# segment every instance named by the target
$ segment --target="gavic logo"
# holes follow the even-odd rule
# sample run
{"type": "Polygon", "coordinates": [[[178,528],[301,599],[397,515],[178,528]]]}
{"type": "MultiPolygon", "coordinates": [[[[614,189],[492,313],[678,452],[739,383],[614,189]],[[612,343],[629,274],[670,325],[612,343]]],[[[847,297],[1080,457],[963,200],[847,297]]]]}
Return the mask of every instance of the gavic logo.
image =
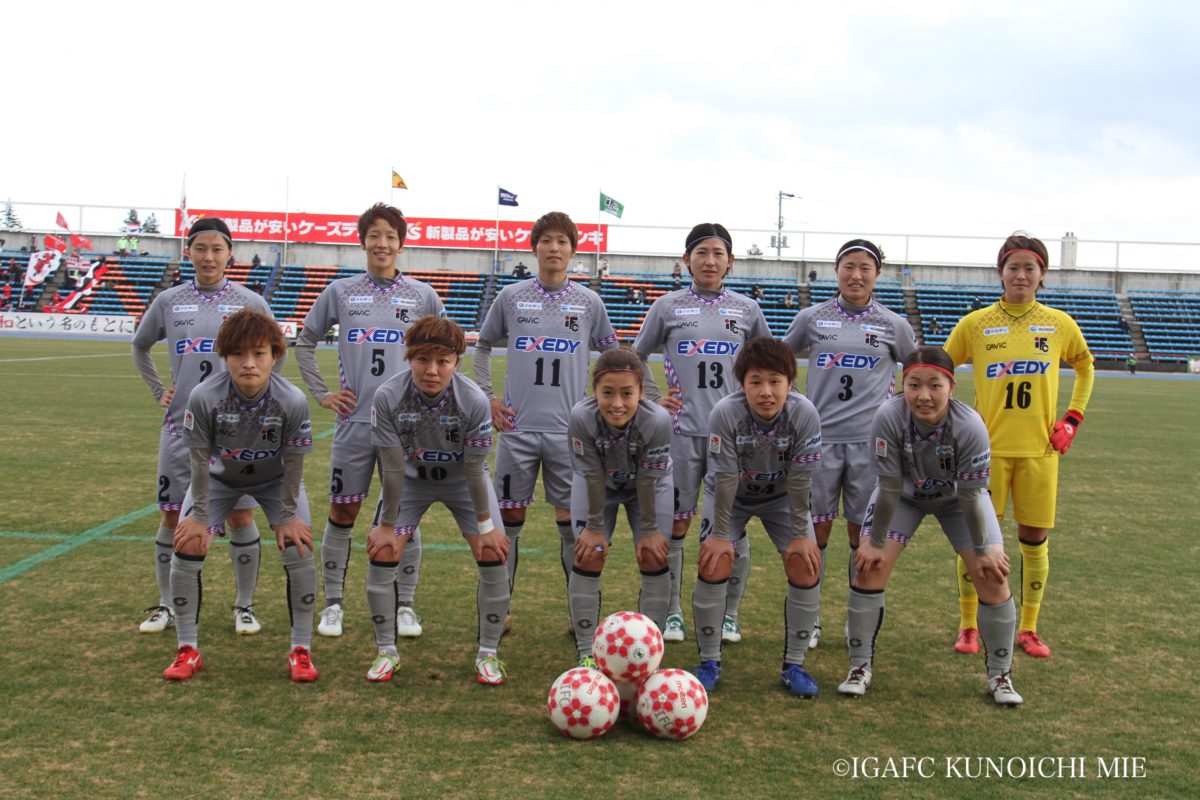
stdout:
{"type": "Polygon", "coordinates": [[[241,448],[231,449],[217,445],[218,454],[222,460],[228,460],[245,462],[275,458],[280,452],[278,448],[273,449],[257,450],[246,448],[241,448]]]}
{"type": "Polygon", "coordinates": [[[1050,361],[1028,360],[1014,360],[1004,362],[997,362],[989,364],[986,369],[986,376],[990,379],[1022,375],[1042,375],[1046,373],[1050,365],[1050,361]]]}
{"type": "Polygon", "coordinates": [[[404,332],[400,330],[383,328],[352,328],[347,333],[347,341],[352,344],[359,343],[402,344],[404,340],[404,332]]]}
{"type": "Polygon", "coordinates": [[[184,355],[190,353],[211,353],[215,352],[215,340],[207,338],[185,338],[176,342],[175,349],[176,355],[184,355]]]}
{"type": "Polygon", "coordinates": [[[581,344],[579,341],[543,336],[517,336],[512,344],[516,350],[528,352],[536,351],[562,353],[575,353],[581,344]]]}
{"type": "Polygon", "coordinates": [[[823,353],[818,355],[816,363],[817,367],[827,369],[837,367],[845,369],[874,369],[881,360],[881,356],[871,356],[859,355],[842,352],[837,354],[823,353]]]}
{"type": "Polygon", "coordinates": [[[699,355],[708,355],[731,356],[736,355],[742,343],[702,339],[700,340],[682,340],[677,345],[677,354],[686,356],[699,355]]]}
{"type": "Polygon", "coordinates": [[[413,460],[425,462],[455,462],[462,461],[464,455],[460,452],[446,452],[421,448],[414,451],[412,455],[413,460]]]}

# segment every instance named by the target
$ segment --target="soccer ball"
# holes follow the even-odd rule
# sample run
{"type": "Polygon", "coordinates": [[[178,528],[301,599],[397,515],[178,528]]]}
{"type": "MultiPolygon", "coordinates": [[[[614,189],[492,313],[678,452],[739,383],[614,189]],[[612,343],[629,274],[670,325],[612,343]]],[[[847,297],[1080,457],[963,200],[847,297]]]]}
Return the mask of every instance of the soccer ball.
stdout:
{"type": "Polygon", "coordinates": [[[664,650],[662,635],[656,624],[649,618],[638,612],[616,612],[606,618],[597,630],[593,639],[593,656],[605,674],[618,683],[638,684],[650,676],[660,664],[664,650]]]}
{"type": "Polygon", "coordinates": [[[548,713],[551,721],[560,732],[567,736],[578,739],[591,739],[599,737],[609,730],[617,719],[620,708],[620,701],[615,684],[598,670],[582,667],[569,670],[558,677],[551,686],[547,702],[548,713]]]}
{"type": "Polygon", "coordinates": [[[666,669],[655,672],[639,687],[637,695],[637,709],[638,719],[646,730],[660,738],[683,740],[695,734],[705,722],[708,709],[708,700],[706,690],[691,673],[678,669],[666,669]]]}

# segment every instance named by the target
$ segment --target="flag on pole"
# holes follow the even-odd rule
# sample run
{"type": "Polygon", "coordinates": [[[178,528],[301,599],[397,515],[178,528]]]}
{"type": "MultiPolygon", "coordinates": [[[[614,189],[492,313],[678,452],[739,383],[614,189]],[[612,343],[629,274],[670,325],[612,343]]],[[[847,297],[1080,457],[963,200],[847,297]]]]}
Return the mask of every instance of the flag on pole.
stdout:
{"type": "Polygon", "coordinates": [[[406,189],[408,188],[405,182],[398,172],[393,167],[392,172],[392,188],[406,189]]]}
{"type": "Polygon", "coordinates": [[[609,213],[619,218],[623,215],[624,205],[613,198],[601,192],[600,197],[600,211],[609,213]]]}
{"type": "Polygon", "coordinates": [[[92,244],[89,238],[77,234],[71,233],[70,236],[72,246],[77,249],[82,250],[92,250],[92,244]]]}
{"type": "Polygon", "coordinates": [[[27,288],[41,284],[51,274],[57,270],[61,262],[61,253],[55,249],[31,253],[26,271],[23,286],[27,288]]]}
{"type": "Polygon", "coordinates": [[[69,230],[69,226],[65,218],[60,211],[58,212],[56,221],[58,226],[64,229],[69,230]]]}
{"type": "Polygon", "coordinates": [[[498,205],[517,207],[518,206],[517,195],[506,190],[498,187],[498,205]]]}
{"type": "Polygon", "coordinates": [[[110,267],[101,260],[92,262],[88,270],[78,283],[78,288],[53,308],[57,311],[64,311],[73,309],[80,300],[91,295],[110,267]]]}
{"type": "Polygon", "coordinates": [[[60,252],[65,252],[67,248],[67,243],[64,241],[54,236],[48,234],[44,236],[44,245],[47,250],[56,250],[60,252]]]}

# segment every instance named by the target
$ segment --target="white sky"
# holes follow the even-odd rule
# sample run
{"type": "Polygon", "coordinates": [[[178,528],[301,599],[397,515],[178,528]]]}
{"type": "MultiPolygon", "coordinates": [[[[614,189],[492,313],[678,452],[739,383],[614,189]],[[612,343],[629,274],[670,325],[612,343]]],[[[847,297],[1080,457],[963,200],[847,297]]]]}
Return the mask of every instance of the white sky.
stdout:
{"type": "MultiPolygon", "coordinates": [[[[734,228],[774,228],[778,190],[800,196],[783,206],[788,231],[906,232],[1000,237],[1019,227],[1051,239],[1072,230],[1082,238],[1200,242],[1200,4],[1184,2],[783,2],[391,2],[24,3],[4,10],[7,119],[0,154],[0,199],[173,208],[186,172],[189,206],[282,211],[288,177],[291,210],[355,214],[388,194],[393,165],[412,188],[394,197],[409,215],[493,219],[497,184],[519,194],[520,209],[504,209],[505,218],[531,219],[552,208],[593,223],[599,188],[626,204],[623,224],[684,227],[713,219],[734,228]]],[[[26,226],[42,222],[26,211],[26,226]]]]}

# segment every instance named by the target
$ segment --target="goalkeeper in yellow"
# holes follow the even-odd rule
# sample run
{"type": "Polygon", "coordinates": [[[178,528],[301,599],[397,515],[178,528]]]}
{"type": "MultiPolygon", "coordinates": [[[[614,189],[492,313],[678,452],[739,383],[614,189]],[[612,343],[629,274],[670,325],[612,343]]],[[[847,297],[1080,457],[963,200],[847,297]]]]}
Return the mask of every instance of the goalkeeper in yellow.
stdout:
{"type": "MultiPolygon", "coordinates": [[[[1029,656],[1049,657],[1050,649],[1037,634],[1037,622],[1049,570],[1047,535],[1055,522],[1059,454],[1067,453],[1083,419],[1094,381],[1093,358],[1078,325],[1067,313],[1036,302],[1047,270],[1048,255],[1044,243],[1019,231],[1006,239],[998,254],[997,267],[1003,291],[1001,300],[960,318],[944,346],[956,365],[974,361],[975,406],[989,430],[992,452],[990,491],[995,514],[1002,520],[1011,495],[1021,554],[1021,614],[1016,642],[1029,656]],[[1076,371],[1073,392],[1064,418],[1056,421],[1060,362],[1065,362],[1076,371]]],[[[961,557],[957,563],[961,621],[955,648],[960,653],[978,653],[979,639],[976,618],[979,600],[961,557]]]]}

